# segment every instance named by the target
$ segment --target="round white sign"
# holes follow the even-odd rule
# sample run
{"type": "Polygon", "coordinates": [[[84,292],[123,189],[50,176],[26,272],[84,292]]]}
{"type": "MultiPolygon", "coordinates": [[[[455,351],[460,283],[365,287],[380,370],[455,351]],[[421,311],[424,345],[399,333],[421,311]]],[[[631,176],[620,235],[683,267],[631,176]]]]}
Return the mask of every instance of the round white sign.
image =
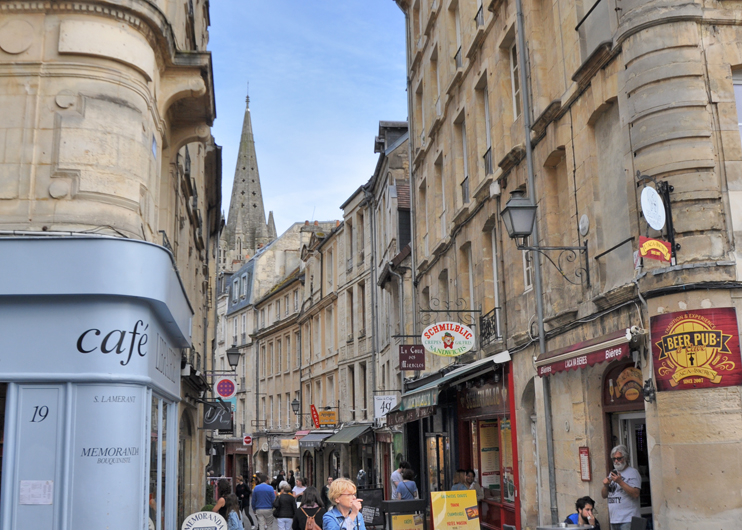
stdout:
{"type": "Polygon", "coordinates": [[[226,521],[220,514],[213,512],[197,512],[187,517],[181,526],[181,530],[227,530],[228,526],[226,521]]]}
{"type": "Polygon", "coordinates": [[[646,186],[642,191],[641,198],[642,214],[651,228],[658,231],[662,230],[666,221],[664,205],[662,199],[654,188],[646,186]]]}
{"type": "Polygon", "coordinates": [[[216,394],[224,400],[232,398],[236,393],[236,385],[233,379],[227,377],[223,377],[217,381],[214,387],[216,394]]]}
{"type": "Polygon", "coordinates": [[[475,339],[473,331],[465,325],[454,322],[439,322],[429,326],[423,331],[422,338],[422,343],[426,350],[434,354],[447,357],[452,357],[461,355],[472,349],[475,343],[475,339]]]}

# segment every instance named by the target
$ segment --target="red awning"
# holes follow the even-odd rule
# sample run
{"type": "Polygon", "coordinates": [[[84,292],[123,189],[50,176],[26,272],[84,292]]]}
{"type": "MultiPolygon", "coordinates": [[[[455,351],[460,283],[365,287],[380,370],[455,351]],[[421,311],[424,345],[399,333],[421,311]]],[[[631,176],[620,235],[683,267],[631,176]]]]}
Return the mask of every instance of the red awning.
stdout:
{"type": "Polygon", "coordinates": [[[306,430],[298,430],[300,431],[296,431],[294,439],[300,439],[305,436],[309,434],[312,431],[306,430]]]}
{"type": "Polygon", "coordinates": [[[547,353],[535,362],[539,377],[545,377],[561,371],[583,368],[603,362],[619,360],[629,356],[630,350],[626,329],[611,334],[579,343],[566,348],[547,353]]]}

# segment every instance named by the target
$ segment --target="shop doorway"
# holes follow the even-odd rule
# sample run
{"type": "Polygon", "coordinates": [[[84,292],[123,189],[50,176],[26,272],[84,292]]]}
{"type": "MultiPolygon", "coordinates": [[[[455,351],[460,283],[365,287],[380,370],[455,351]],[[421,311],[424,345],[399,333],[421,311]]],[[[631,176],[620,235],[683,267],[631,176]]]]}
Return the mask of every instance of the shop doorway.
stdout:
{"type": "Polygon", "coordinates": [[[448,471],[450,474],[450,440],[447,433],[432,433],[426,435],[426,454],[428,473],[428,492],[437,491],[446,491],[448,482],[446,475],[448,471]]]}
{"type": "Polygon", "coordinates": [[[653,528],[652,521],[651,488],[646,425],[646,414],[644,408],[644,397],[641,371],[630,361],[626,361],[610,364],[605,372],[602,392],[603,406],[606,413],[606,474],[613,466],[610,457],[610,450],[621,443],[629,449],[630,465],[640,473],[642,482],[641,487],[640,504],[641,516],[648,520],[647,529],[653,528]]]}
{"type": "Polygon", "coordinates": [[[615,420],[620,443],[624,445],[629,449],[631,465],[639,471],[642,480],[640,500],[641,504],[641,516],[652,520],[651,492],[646,427],[646,416],[644,412],[615,414],[615,420]]]}

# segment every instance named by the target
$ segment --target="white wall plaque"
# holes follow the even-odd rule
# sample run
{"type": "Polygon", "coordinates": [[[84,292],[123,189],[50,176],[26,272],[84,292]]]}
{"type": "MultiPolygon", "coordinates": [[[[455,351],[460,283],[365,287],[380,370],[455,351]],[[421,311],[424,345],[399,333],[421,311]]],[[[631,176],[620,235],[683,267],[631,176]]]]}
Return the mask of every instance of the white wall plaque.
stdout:
{"type": "Polygon", "coordinates": [[[53,480],[20,480],[20,487],[19,503],[23,505],[49,505],[53,504],[53,480]]]}
{"type": "Polygon", "coordinates": [[[643,215],[650,227],[657,231],[661,231],[665,224],[666,219],[663,201],[655,189],[647,186],[642,190],[641,197],[641,203],[643,215]]]}

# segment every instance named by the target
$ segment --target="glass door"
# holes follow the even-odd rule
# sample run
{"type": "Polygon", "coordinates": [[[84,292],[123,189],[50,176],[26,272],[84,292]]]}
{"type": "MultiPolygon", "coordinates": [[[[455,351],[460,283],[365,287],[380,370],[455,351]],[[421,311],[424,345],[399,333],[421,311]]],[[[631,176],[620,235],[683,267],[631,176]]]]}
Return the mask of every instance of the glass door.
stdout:
{"type": "Polygon", "coordinates": [[[640,498],[641,504],[641,513],[643,517],[651,519],[652,515],[650,480],[645,413],[631,413],[618,415],[619,431],[619,437],[622,444],[626,445],[629,450],[631,466],[635,468],[640,473],[642,481],[640,498]]]}
{"type": "Polygon", "coordinates": [[[445,433],[434,433],[426,435],[426,456],[428,471],[428,491],[446,491],[447,477],[447,473],[450,473],[450,443],[449,436],[445,433]]]}

